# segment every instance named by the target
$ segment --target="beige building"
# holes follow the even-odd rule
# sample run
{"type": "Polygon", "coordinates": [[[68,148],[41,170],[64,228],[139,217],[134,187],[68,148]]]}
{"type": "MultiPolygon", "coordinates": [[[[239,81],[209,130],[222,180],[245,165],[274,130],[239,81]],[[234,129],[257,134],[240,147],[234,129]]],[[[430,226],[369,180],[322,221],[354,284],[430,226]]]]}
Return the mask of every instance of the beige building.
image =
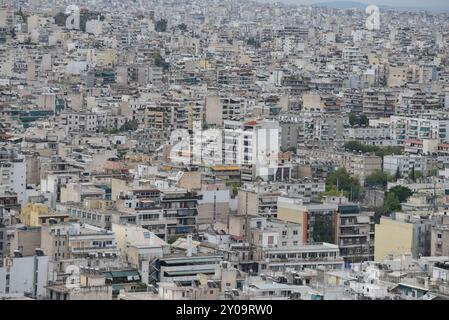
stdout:
{"type": "Polygon", "coordinates": [[[65,259],[70,258],[69,243],[68,225],[50,225],[42,227],[41,236],[41,248],[50,260],[65,259]]]}
{"type": "Polygon", "coordinates": [[[363,155],[346,152],[338,152],[327,150],[300,149],[298,152],[300,156],[306,157],[312,160],[316,159],[319,160],[326,159],[333,162],[336,167],[344,167],[350,174],[359,178],[361,185],[364,185],[365,178],[377,170],[381,170],[382,166],[382,158],[374,155],[363,155]]]}
{"type": "Polygon", "coordinates": [[[228,225],[229,234],[235,236],[241,236],[245,237],[247,234],[249,238],[249,231],[246,226],[249,225],[249,220],[252,218],[256,218],[257,216],[247,214],[249,215],[231,215],[229,216],[228,225]]]}
{"type": "Polygon", "coordinates": [[[35,227],[40,226],[39,217],[42,215],[48,215],[49,213],[49,209],[47,205],[41,204],[36,204],[28,203],[22,208],[21,213],[21,222],[26,225],[31,227],[35,227]]]}
{"type": "Polygon", "coordinates": [[[277,204],[278,198],[282,193],[278,190],[274,190],[272,191],[268,188],[258,188],[248,189],[240,188],[238,192],[238,214],[250,214],[264,216],[268,217],[273,216],[275,217],[277,213],[277,204]]]}
{"type": "Polygon", "coordinates": [[[439,220],[440,224],[433,227],[431,233],[431,256],[449,256],[449,216],[445,215],[442,215],[439,220]]]}
{"type": "Polygon", "coordinates": [[[47,299],[52,300],[112,300],[112,286],[106,284],[106,280],[104,276],[95,274],[81,274],[80,277],[79,287],[75,289],[70,288],[69,289],[65,283],[59,283],[51,284],[47,286],[47,299]]]}
{"type": "Polygon", "coordinates": [[[23,257],[35,255],[35,249],[41,247],[41,227],[27,227],[25,228],[15,230],[13,240],[12,238],[10,247],[11,251],[11,255],[13,256],[16,249],[23,257]]]}
{"type": "Polygon", "coordinates": [[[208,125],[212,125],[221,126],[223,123],[223,108],[220,102],[220,98],[217,94],[216,96],[212,96],[206,97],[205,112],[205,120],[208,125]]]}
{"type": "Polygon", "coordinates": [[[400,221],[396,221],[385,217],[381,217],[380,224],[375,225],[375,261],[381,262],[386,259],[391,255],[395,257],[412,252],[413,240],[413,226],[412,224],[400,221]]]}
{"type": "Polygon", "coordinates": [[[390,66],[388,69],[388,73],[387,84],[388,87],[400,87],[404,85],[407,81],[408,67],[394,67],[390,66]]]}
{"type": "Polygon", "coordinates": [[[431,242],[430,240],[431,234],[432,221],[428,219],[422,219],[407,213],[396,212],[391,217],[381,217],[380,223],[375,225],[375,261],[379,262],[392,257],[394,258],[406,254],[412,254],[413,259],[421,256],[428,256],[432,253],[430,252],[431,242]]]}

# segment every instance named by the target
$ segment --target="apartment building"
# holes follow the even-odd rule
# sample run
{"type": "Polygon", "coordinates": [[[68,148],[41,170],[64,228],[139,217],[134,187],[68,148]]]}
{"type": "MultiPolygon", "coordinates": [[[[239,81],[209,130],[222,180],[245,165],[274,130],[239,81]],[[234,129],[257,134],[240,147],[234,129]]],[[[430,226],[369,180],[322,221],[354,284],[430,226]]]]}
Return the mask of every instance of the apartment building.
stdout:
{"type": "Polygon", "coordinates": [[[449,138],[448,130],[449,126],[449,120],[443,119],[439,119],[435,117],[417,117],[395,116],[391,116],[390,120],[391,134],[391,138],[397,141],[398,145],[404,145],[406,140],[436,139],[441,143],[449,143],[449,138]]]}
{"type": "Polygon", "coordinates": [[[302,244],[303,238],[302,234],[303,228],[301,224],[294,223],[277,219],[260,217],[261,218],[252,218],[249,220],[250,232],[250,238],[251,244],[260,249],[296,246],[302,244]]]}
{"type": "Polygon", "coordinates": [[[25,199],[26,195],[26,169],[27,165],[25,156],[18,153],[13,149],[9,150],[5,148],[0,148],[0,194],[4,194],[8,192],[12,192],[16,194],[19,204],[24,204],[25,199]]]}
{"type": "Polygon", "coordinates": [[[306,269],[316,269],[321,266],[327,269],[343,269],[344,265],[344,260],[339,255],[339,249],[337,245],[326,243],[317,243],[313,244],[305,244],[291,247],[269,248],[263,251],[259,265],[260,272],[281,271],[286,270],[287,268],[299,271],[306,269]]]}
{"type": "Polygon", "coordinates": [[[428,166],[428,158],[424,156],[417,156],[395,155],[384,156],[384,163],[383,167],[385,172],[388,172],[389,174],[394,175],[399,171],[400,176],[404,177],[408,177],[412,170],[418,171],[422,173],[423,175],[427,175],[429,169],[428,166]]]}
{"type": "Polygon", "coordinates": [[[28,295],[35,299],[41,299],[45,297],[46,293],[45,286],[47,285],[48,273],[48,267],[49,257],[43,254],[42,250],[36,250],[35,255],[26,257],[14,257],[6,260],[4,266],[0,267],[0,297],[14,294],[28,295]]]}
{"type": "Polygon", "coordinates": [[[396,257],[405,254],[411,254],[415,258],[421,256],[429,256],[431,247],[431,232],[433,221],[419,217],[415,217],[409,213],[403,213],[395,212],[392,217],[381,217],[380,223],[375,225],[375,261],[381,261],[391,256],[396,257]]]}
{"type": "Polygon", "coordinates": [[[361,185],[364,185],[365,178],[377,170],[381,170],[382,162],[382,158],[374,155],[356,154],[344,152],[339,152],[323,150],[309,149],[302,148],[298,150],[298,155],[312,159],[327,159],[333,162],[336,167],[343,167],[351,174],[359,178],[361,185]]]}
{"type": "Polygon", "coordinates": [[[280,150],[280,131],[278,122],[269,120],[259,121],[256,120],[247,122],[225,120],[224,123],[223,153],[224,163],[229,164],[245,165],[251,167],[253,171],[252,178],[260,177],[266,181],[271,181],[275,180],[275,174],[278,167],[278,154],[280,150]]]}

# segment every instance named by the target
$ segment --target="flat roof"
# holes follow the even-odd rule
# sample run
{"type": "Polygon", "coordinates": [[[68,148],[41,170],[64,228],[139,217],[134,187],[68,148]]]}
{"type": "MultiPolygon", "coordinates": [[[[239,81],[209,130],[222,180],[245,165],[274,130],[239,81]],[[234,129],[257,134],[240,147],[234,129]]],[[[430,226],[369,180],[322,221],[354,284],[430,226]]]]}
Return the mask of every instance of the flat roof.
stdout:
{"type": "Polygon", "coordinates": [[[164,261],[166,264],[170,264],[185,263],[198,261],[217,260],[223,260],[223,256],[194,256],[190,257],[184,256],[186,257],[180,257],[164,258],[160,260],[164,261]]]}

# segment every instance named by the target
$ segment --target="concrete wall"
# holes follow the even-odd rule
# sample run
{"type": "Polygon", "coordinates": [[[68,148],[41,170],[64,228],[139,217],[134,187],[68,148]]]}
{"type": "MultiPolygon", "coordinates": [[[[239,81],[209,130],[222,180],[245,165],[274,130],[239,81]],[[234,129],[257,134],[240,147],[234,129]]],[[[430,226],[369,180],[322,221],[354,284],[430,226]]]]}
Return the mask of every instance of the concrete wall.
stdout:
{"type": "Polygon", "coordinates": [[[390,253],[395,257],[408,253],[412,253],[413,249],[413,224],[384,218],[381,217],[380,224],[375,225],[375,261],[380,262],[386,259],[390,253]]]}
{"type": "Polygon", "coordinates": [[[19,250],[24,257],[31,256],[35,254],[35,249],[41,247],[41,228],[34,228],[32,229],[23,230],[15,229],[14,237],[11,242],[11,254],[12,256],[15,250],[19,250]]]}
{"type": "MultiPolygon", "coordinates": [[[[12,265],[9,271],[9,293],[12,294],[16,293],[21,294],[28,292],[34,294],[34,286],[36,283],[37,289],[37,297],[44,297],[46,292],[44,286],[47,285],[48,273],[48,256],[29,256],[31,257],[14,258],[12,261],[12,265]],[[35,280],[35,274],[37,275],[35,280]]],[[[0,269],[0,294],[6,294],[6,276],[8,272],[5,266],[0,269]]]]}

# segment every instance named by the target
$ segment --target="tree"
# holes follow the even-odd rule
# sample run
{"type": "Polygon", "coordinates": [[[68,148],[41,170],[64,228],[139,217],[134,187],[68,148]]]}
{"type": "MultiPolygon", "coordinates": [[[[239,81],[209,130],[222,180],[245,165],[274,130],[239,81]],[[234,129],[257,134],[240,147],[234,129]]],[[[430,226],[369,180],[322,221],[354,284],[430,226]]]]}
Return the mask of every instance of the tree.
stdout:
{"type": "Polygon", "coordinates": [[[418,180],[420,179],[424,176],[422,172],[420,171],[416,171],[415,169],[415,179],[418,180]]]}
{"type": "Polygon", "coordinates": [[[395,176],[396,181],[401,178],[399,167],[398,165],[395,176]]]}
{"type": "Polygon", "coordinates": [[[378,186],[383,188],[386,187],[389,179],[389,175],[387,173],[383,172],[380,170],[375,170],[373,173],[366,177],[365,182],[366,185],[371,187],[378,186]]]}
{"type": "Polygon", "coordinates": [[[369,121],[368,117],[364,114],[362,114],[359,118],[359,125],[362,126],[367,126],[369,125],[369,121]]]}
{"type": "Polygon", "coordinates": [[[369,125],[369,120],[365,114],[363,114],[359,116],[355,113],[354,112],[350,112],[348,116],[349,118],[349,124],[352,126],[365,126],[369,125]]]}
{"type": "Polygon", "coordinates": [[[167,29],[167,20],[163,19],[156,21],[155,31],[158,32],[165,32],[167,29]]]}
{"type": "Polygon", "coordinates": [[[261,47],[260,46],[260,42],[253,37],[251,37],[247,39],[247,45],[256,47],[257,48],[261,47]]]}
{"type": "Polygon", "coordinates": [[[163,67],[164,63],[164,59],[162,57],[160,53],[157,53],[153,55],[153,59],[155,66],[159,67],[163,67]]]}
{"type": "Polygon", "coordinates": [[[414,183],[416,180],[415,171],[415,167],[413,164],[412,169],[409,175],[409,177],[414,183]]]}
{"type": "Polygon", "coordinates": [[[182,237],[182,235],[173,235],[175,236],[171,236],[167,239],[167,243],[169,244],[173,244],[178,238],[182,237]]]}
{"type": "Polygon", "coordinates": [[[179,30],[180,29],[181,31],[185,31],[183,32],[187,31],[187,25],[184,23],[182,23],[177,26],[179,30]]]}
{"type": "Polygon", "coordinates": [[[405,202],[413,193],[414,192],[410,189],[406,187],[398,185],[390,189],[389,189],[387,193],[391,193],[395,194],[398,198],[400,202],[405,202]]]}
{"type": "Polygon", "coordinates": [[[397,195],[393,193],[387,193],[387,195],[384,204],[384,211],[385,213],[389,213],[400,210],[401,209],[401,205],[397,195]]]}
{"type": "Polygon", "coordinates": [[[358,179],[350,176],[348,172],[347,172],[345,168],[340,168],[328,176],[326,180],[326,191],[329,191],[333,189],[337,190],[338,192],[342,191],[346,191],[350,199],[351,200],[358,199],[360,195],[361,191],[360,185],[358,179]]]}
{"type": "Polygon", "coordinates": [[[127,121],[120,129],[120,131],[128,131],[137,130],[138,126],[138,121],[136,120],[130,120],[132,121],[127,121]]]}
{"type": "Polygon", "coordinates": [[[385,155],[399,155],[403,153],[403,149],[400,147],[394,146],[390,146],[382,147],[371,145],[366,145],[361,143],[357,141],[348,141],[343,145],[344,149],[348,150],[349,151],[367,153],[373,153],[377,156],[379,156],[383,158],[385,155]]]}
{"type": "Polygon", "coordinates": [[[232,185],[232,196],[234,197],[238,195],[238,193],[239,183],[235,182],[232,185]]]}
{"type": "Polygon", "coordinates": [[[352,126],[354,126],[358,124],[358,119],[356,114],[352,112],[350,112],[348,116],[349,118],[349,124],[352,126]]]}
{"type": "MultiPolygon", "coordinates": [[[[325,189],[328,189],[324,192],[321,192],[320,196],[322,197],[331,196],[340,196],[342,192],[337,191],[336,187],[333,186],[325,189]]],[[[343,191],[343,195],[348,196],[350,195],[347,192],[343,191]]]]}

